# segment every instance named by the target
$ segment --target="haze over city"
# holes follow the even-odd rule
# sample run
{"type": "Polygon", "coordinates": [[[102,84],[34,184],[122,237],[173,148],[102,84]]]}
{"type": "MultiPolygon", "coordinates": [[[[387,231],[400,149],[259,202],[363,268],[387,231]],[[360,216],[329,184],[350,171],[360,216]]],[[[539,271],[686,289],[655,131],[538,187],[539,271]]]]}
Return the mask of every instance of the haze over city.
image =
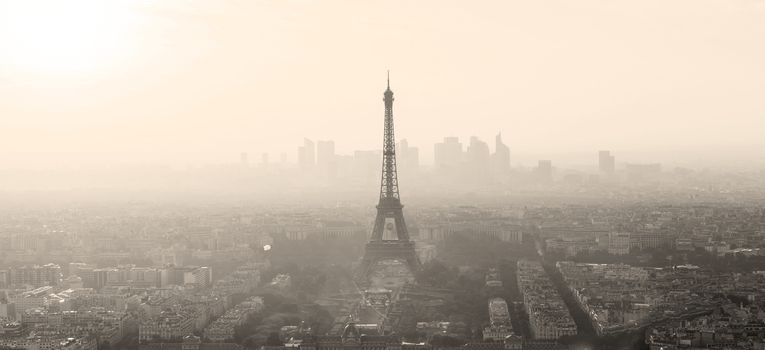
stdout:
{"type": "Polygon", "coordinates": [[[72,1],[3,1],[0,10],[0,152],[2,168],[53,168],[70,164],[157,163],[178,165],[235,162],[240,152],[269,153],[273,162],[286,152],[289,161],[295,162],[295,147],[305,138],[335,140],[338,154],[379,148],[379,88],[389,68],[396,88],[399,136],[420,149],[423,164],[432,163],[432,145],[447,136],[478,136],[487,141],[500,131],[520,163],[531,167],[540,157],[580,165],[599,149],[613,149],[634,162],[654,161],[699,167],[731,166],[744,169],[762,165],[765,81],[765,47],[756,44],[765,34],[765,5],[759,0],[724,1],[540,2],[483,1],[469,5],[460,2],[418,1],[357,2],[353,1],[72,1]]]}
{"type": "Polygon", "coordinates": [[[0,0],[0,350],[765,350],[765,103],[765,0],[389,1],[278,0],[0,0]]]}

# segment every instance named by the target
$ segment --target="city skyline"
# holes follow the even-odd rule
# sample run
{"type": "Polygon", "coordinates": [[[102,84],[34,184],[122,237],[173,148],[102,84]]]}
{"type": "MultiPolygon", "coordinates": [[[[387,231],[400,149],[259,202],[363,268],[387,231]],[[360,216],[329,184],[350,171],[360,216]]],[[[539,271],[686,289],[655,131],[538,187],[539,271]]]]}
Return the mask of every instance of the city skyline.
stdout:
{"type": "Polygon", "coordinates": [[[759,130],[765,129],[762,104],[765,52],[760,45],[750,45],[765,29],[765,12],[760,1],[647,1],[605,6],[594,0],[559,7],[531,2],[485,2],[466,11],[459,5],[439,2],[357,4],[339,1],[326,3],[166,2],[101,2],[77,0],[63,4],[2,1],[0,36],[0,78],[0,126],[5,131],[0,141],[0,159],[5,165],[22,164],[26,156],[38,157],[37,163],[57,164],[57,154],[74,162],[116,154],[131,162],[172,161],[172,154],[195,154],[187,158],[212,158],[204,154],[292,153],[293,145],[304,137],[335,140],[339,152],[377,148],[376,83],[389,68],[398,85],[399,139],[407,138],[427,158],[430,145],[447,136],[487,138],[502,130],[515,154],[549,154],[609,149],[619,152],[673,153],[678,160],[735,158],[738,164],[765,158],[759,130]],[[342,15],[352,10],[369,20],[353,19],[342,15]],[[435,7],[439,16],[426,16],[435,7]],[[717,149],[724,154],[709,158],[717,149]]]}
{"type": "MultiPolygon", "coordinates": [[[[616,149],[606,145],[588,150],[564,150],[544,152],[526,149],[519,150],[507,141],[507,134],[499,131],[493,135],[445,136],[433,143],[424,145],[414,142],[409,138],[399,138],[396,142],[406,141],[409,148],[417,149],[419,163],[424,166],[433,166],[435,162],[434,146],[448,138],[457,138],[466,150],[471,138],[477,138],[483,142],[492,143],[491,139],[502,133],[513,159],[513,167],[521,166],[526,167],[534,165],[538,159],[552,159],[561,164],[578,168],[592,166],[597,167],[599,150],[608,149],[613,153],[619,153],[619,163],[662,163],[670,166],[687,167],[697,169],[709,169],[743,171],[760,171],[765,165],[765,160],[757,156],[758,147],[733,147],[726,145],[700,150],[691,146],[665,149],[658,148],[651,151],[635,149],[616,149]]],[[[242,155],[247,155],[249,164],[258,164],[265,161],[271,164],[300,164],[298,143],[281,152],[258,149],[245,149],[228,151],[122,152],[93,151],[87,152],[20,152],[0,151],[0,169],[12,170],[19,169],[52,169],[83,166],[105,167],[114,166],[163,166],[180,167],[230,164],[241,162],[242,155]]],[[[356,152],[370,152],[381,151],[380,147],[374,148],[358,149],[326,138],[305,136],[298,139],[316,142],[332,142],[335,146],[335,155],[352,155],[356,152]]],[[[494,152],[494,145],[489,148],[494,152]]]]}

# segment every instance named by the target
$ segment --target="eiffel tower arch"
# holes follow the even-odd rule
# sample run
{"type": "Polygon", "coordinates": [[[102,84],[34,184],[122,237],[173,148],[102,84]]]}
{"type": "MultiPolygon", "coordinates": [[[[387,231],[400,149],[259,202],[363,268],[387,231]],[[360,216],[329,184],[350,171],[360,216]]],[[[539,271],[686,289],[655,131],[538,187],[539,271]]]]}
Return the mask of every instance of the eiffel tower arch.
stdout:
{"type": "Polygon", "coordinates": [[[374,266],[382,260],[398,260],[404,262],[414,275],[420,268],[420,262],[415,251],[415,244],[410,238],[403,214],[403,205],[401,204],[398,184],[395,149],[395,141],[393,117],[393,97],[388,78],[388,85],[383,98],[385,109],[383,155],[381,183],[379,201],[377,208],[377,214],[369,242],[366,244],[364,256],[357,272],[357,278],[367,280],[374,266]]]}

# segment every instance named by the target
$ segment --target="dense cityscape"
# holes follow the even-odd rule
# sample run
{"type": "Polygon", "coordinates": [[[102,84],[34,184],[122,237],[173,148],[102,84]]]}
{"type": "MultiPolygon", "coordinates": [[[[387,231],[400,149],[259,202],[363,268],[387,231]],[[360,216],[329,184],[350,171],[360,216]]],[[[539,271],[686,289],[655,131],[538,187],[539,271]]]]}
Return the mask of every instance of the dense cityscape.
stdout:
{"type": "Polygon", "coordinates": [[[759,0],[524,1],[359,0],[0,0],[0,350],[765,350],[765,112],[765,1],[759,0]]]}
{"type": "MultiPolygon", "coordinates": [[[[765,348],[765,316],[762,291],[765,284],[765,210],[759,197],[761,176],[750,175],[751,182],[720,183],[712,181],[713,175],[688,171],[664,172],[659,164],[628,164],[617,170],[615,156],[606,151],[597,152],[595,173],[556,175],[550,160],[540,160],[537,167],[524,173],[512,169],[509,149],[497,134],[494,154],[475,136],[465,152],[456,137],[435,145],[435,164],[428,176],[469,184],[471,180],[492,191],[460,192],[435,200],[418,199],[404,218],[397,168],[415,183],[419,164],[418,150],[395,140],[392,121],[393,91],[385,90],[385,134],[383,150],[346,157],[335,155],[332,141],[306,141],[298,150],[299,172],[330,184],[383,164],[377,216],[373,221],[371,206],[352,202],[271,206],[252,204],[91,203],[47,209],[5,208],[0,227],[0,320],[0,347],[37,350],[172,349],[424,349],[606,349],[765,348]]],[[[247,156],[242,154],[242,167],[248,169],[247,156]]]]}

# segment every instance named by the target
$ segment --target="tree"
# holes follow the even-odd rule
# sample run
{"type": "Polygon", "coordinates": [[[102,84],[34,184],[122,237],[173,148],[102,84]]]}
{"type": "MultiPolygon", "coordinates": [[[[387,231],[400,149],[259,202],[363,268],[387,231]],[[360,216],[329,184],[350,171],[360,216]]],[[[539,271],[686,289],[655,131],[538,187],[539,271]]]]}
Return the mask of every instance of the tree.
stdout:
{"type": "Polygon", "coordinates": [[[431,337],[429,344],[435,349],[448,348],[452,348],[461,346],[466,343],[464,340],[449,336],[440,334],[436,334],[431,337]]]}
{"type": "Polygon", "coordinates": [[[112,348],[110,343],[107,339],[107,341],[103,341],[98,347],[98,350],[111,350],[111,348],[112,348]]]}
{"type": "Polygon", "coordinates": [[[265,345],[268,346],[282,346],[284,345],[280,338],[278,333],[276,332],[271,332],[266,340],[265,345]]]}

